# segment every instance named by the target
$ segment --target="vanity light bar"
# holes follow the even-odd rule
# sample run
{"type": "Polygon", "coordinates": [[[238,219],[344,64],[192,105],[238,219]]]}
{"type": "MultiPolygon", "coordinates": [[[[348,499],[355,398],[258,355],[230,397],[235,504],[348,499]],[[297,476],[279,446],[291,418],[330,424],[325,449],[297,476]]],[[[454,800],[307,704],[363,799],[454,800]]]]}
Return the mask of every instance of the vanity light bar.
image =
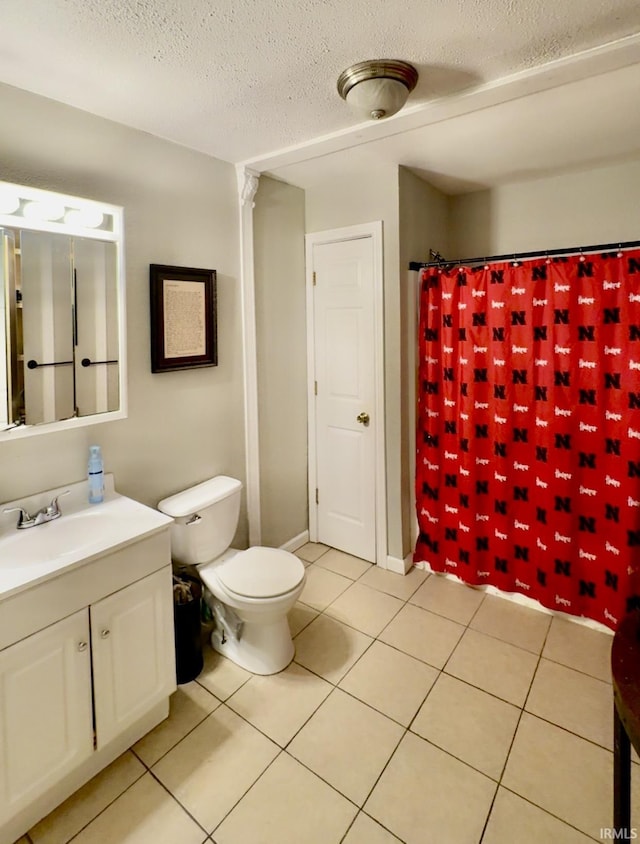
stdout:
{"type": "Polygon", "coordinates": [[[0,181],[0,226],[13,226],[25,229],[34,229],[111,241],[117,240],[122,234],[122,208],[85,199],[0,181]]]}

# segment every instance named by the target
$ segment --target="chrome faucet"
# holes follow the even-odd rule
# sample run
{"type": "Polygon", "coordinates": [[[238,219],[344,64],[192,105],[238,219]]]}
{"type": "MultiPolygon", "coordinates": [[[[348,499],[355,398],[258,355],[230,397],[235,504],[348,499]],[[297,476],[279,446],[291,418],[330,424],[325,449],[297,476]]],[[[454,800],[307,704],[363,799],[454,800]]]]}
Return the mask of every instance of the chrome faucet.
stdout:
{"type": "Polygon", "coordinates": [[[2,510],[6,513],[13,512],[18,512],[19,514],[17,525],[17,529],[27,529],[54,520],[62,515],[58,502],[59,498],[70,493],[69,489],[53,498],[49,505],[42,508],[33,515],[30,515],[26,510],[21,507],[9,508],[2,510]]]}

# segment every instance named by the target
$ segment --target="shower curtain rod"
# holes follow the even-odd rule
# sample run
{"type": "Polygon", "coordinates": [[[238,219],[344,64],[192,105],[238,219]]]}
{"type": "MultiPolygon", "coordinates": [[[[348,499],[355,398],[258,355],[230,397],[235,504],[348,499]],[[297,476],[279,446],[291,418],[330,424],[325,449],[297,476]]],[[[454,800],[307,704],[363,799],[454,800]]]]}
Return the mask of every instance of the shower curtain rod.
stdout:
{"type": "Polygon", "coordinates": [[[561,256],[573,254],[616,251],[640,247],[640,240],[578,247],[572,247],[561,249],[541,250],[530,252],[512,253],[506,254],[454,260],[447,260],[442,258],[429,262],[410,262],[409,269],[415,271],[427,268],[473,264],[492,263],[500,261],[517,261],[531,258],[561,256]]]}

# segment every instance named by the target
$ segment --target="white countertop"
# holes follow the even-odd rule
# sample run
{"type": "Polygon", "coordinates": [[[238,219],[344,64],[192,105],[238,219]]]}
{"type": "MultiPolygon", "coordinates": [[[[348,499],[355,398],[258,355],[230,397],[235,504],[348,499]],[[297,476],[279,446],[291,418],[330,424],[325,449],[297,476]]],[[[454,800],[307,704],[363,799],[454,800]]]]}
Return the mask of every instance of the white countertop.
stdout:
{"type": "Polygon", "coordinates": [[[112,476],[106,476],[105,502],[94,505],[87,504],[87,485],[86,481],[0,505],[0,597],[0,601],[127,545],[165,529],[174,520],[150,507],[114,492],[112,476]],[[1,511],[12,506],[22,506],[31,513],[49,503],[53,497],[69,488],[71,493],[58,501],[63,514],[55,520],[26,529],[17,530],[17,513],[6,514],[1,511]]]}

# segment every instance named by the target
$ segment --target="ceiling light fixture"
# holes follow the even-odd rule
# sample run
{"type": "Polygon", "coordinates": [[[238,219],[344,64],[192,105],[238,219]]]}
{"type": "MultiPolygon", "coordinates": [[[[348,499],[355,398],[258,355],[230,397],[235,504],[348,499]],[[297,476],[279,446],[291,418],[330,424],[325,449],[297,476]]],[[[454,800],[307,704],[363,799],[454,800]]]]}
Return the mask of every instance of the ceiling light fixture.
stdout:
{"type": "Polygon", "coordinates": [[[397,113],[405,104],[409,94],[416,86],[418,79],[418,71],[410,64],[400,60],[370,60],[355,64],[343,71],[338,78],[337,86],[340,96],[359,114],[368,119],[380,120],[397,113]]]}

